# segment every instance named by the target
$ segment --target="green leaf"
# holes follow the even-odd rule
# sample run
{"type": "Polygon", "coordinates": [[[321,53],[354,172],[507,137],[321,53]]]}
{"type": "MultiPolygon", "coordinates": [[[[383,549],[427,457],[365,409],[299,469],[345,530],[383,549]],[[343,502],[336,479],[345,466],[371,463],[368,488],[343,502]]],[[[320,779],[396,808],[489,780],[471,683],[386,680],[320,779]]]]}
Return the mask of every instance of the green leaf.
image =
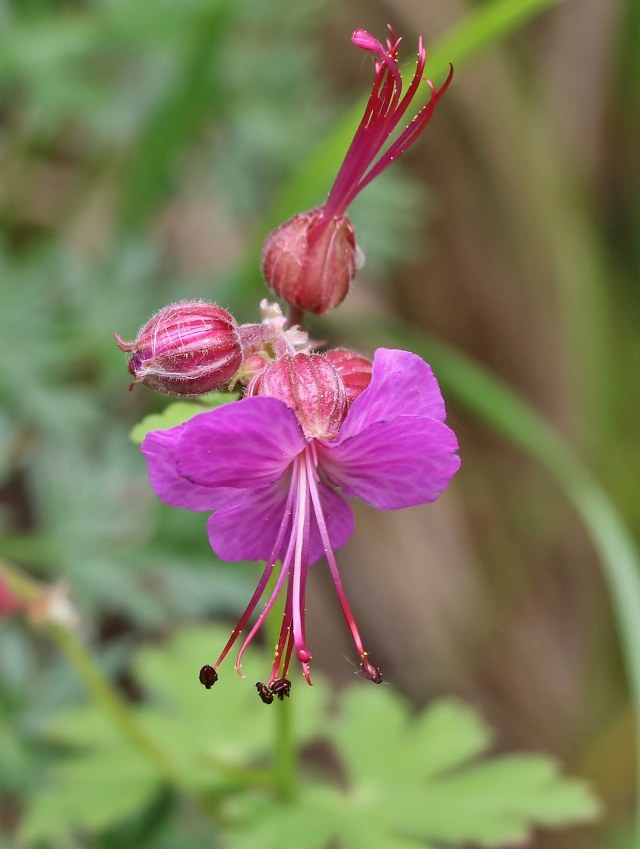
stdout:
{"type": "Polygon", "coordinates": [[[152,768],[137,755],[120,744],[111,750],[103,750],[90,756],[80,756],[68,759],[55,770],[49,787],[35,798],[22,824],[19,837],[27,842],[64,835],[70,830],[80,827],[91,830],[99,830],[132,814],[149,802],[157,787],[157,779],[152,768]]]}
{"type": "Polygon", "coordinates": [[[557,766],[551,759],[537,755],[513,755],[468,768],[459,773],[435,780],[425,789],[423,806],[399,804],[398,813],[405,828],[418,834],[446,841],[469,841],[482,846],[498,846],[524,841],[529,837],[533,826],[555,826],[589,819],[598,813],[598,805],[586,786],[579,781],[566,779],[559,775],[557,766]]]}
{"type": "MultiPolygon", "coordinates": [[[[389,689],[372,692],[354,688],[346,695],[340,716],[329,733],[337,751],[343,759],[350,785],[343,799],[349,810],[348,827],[337,834],[344,849],[357,849],[369,845],[394,845],[393,840],[434,842],[467,841],[480,846],[497,846],[526,839],[535,826],[573,823],[588,820],[598,814],[598,804],[587,787],[581,781],[561,777],[553,760],[540,755],[515,755],[477,762],[477,757],[485,752],[492,736],[480,718],[469,708],[454,700],[439,701],[421,715],[411,716],[407,705],[389,689]]],[[[334,811],[333,821],[341,821],[334,811]]]]}
{"type": "MultiPolygon", "coordinates": [[[[219,671],[220,679],[210,692],[204,690],[198,679],[198,673],[203,664],[213,661],[228,639],[229,631],[218,628],[202,628],[182,632],[168,645],[144,649],[139,653],[134,664],[136,675],[154,697],[154,709],[145,708],[143,720],[155,739],[162,741],[174,760],[182,764],[186,779],[193,787],[218,787],[229,779],[229,770],[245,765],[252,758],[269,754],[273,744],[273,714],[283,706],[278,702],[268,707],[261,704],[255,689],[255,681],[267,679],[272,660],[259,649],[249,649],[243,661],[244,679],[235,672],[233,652],[219,671]]],[[[326,687],[314,675],[314,687],[310,688],[300,680],[295,680],[290,703],[297,742],[301,743],[315,736],[322,725],[326,702],[326,687]]]]}
{"type": "Polygon", "coordinates": [[[525,840],[535,826],[553,826],[588,820],[598,813],[598,804],[583,782],[561,777],[553,760],[541,755],[511,755],[478,761],[478,756],[485,755],[492,736],[480,717],[469,707],[454,699],[441,699],[419,715],[412,714],[407,703],[388,688],[353,687],[344,697],[339,715],[325,721],[325,729],[343,763],[346,780],[339,789],[316,783],[302,783],[292,803],[282,803],[267,794],[236,798],[226,812],[235,823],[230,836],[232,849],[279,849],[283,834],[294,835],[298,849],[320,849],[335,844],[344,849],[426,849],[463,842],[478,846],[501,846],[525,840]]]}
{"type": "Polygon", "coordinates": [[[230,811],[240,821],[231,831],[230,846],[234,849],[282,849],[284,834],[292,841],[295,834],[295,849],[325,849],[336,832],[336,815],[341,816],[340,794],[334,789],[318,784],[306,783],[293,800],[284,804],[265,796],[241,799],[230,811]]]}
{"type": "MultiPolygon", "coordinates": [[[[275,712],[286,706],[276,700],[271,706],[262,706],[253,683],[267,678],[272,659],[262,649],[248,650],[243,667],[244,679],[235,674],[232,657],[221,669],[219,682],[207,692],[198,681],[199,668],[219,652],[228,639],[229,630],[212,627],[186,631],[166,644],[140,649],[133,662],[133,671],[149,697],[139,706],[129,706],[131,719],[157,747],[180,781],[180,789],[209,797],[256,786],[273,786],[273,773],[255,764],[264,762],[272,750],[275,712]]],[[[54,769],[49,784],[25,813],[21,835],[30,840],[61,835],[73,829],[100,830],[136,813],[167,782],[156,761],[144,758],[98,705],[90,705],[60,714],[49,726],[48,739],[72,751],[54,769]]],[[[300,679],[295,679],[290,707],[297,741],[301,744],[317,736],[326,719],[327,689],[316,675],[312,689],[300,679]]]]}
{"type": "Polygon", "coordinates": [[[133,428],[130,433],[130,439],[137,444],[141,444],[148,433],[155,430],[164,430],[182,424],[198,414],[236,400],[237,396],[227,393],[217,392],[203,396],[196,402],[189,402],[181,401],[172,403],[160,413],[148,415],[133,428]]]}

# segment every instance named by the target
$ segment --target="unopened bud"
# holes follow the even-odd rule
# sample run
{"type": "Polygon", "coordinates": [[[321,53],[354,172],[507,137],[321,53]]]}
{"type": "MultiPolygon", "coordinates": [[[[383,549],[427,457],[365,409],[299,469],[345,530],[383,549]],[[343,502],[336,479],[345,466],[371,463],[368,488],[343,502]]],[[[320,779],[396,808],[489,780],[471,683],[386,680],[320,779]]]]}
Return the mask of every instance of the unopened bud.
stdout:
{"type": "Polygon", "coordinates": [[[324,355],[331,363],[342,378],[346,389],[347,401],[349,405],[367,388],[371,380],[373,364],[370,360],[346,348],[328,350],[324,355]]]}
{"type": "Polygon", "coordinates": [[[293,409],[306,436],[318,438],[331,438],[337,435],[347,410],[346,391],[342,380],[333,365],[322,355],[298,353],[281,357],[267,366],[252,382],[248,388],[247,394],[276,397],[293,409]]]}
{"type": "Polygon", "coordinates": [[[339,305],[348,293],[350,284],[361,262],[352,225],[346,215],[325,217],[323,206],[297,215],[281,225],[266,238],[262,254],[262,273],[267,283],[278,296],[297,308],[320,315],[339,305]]]}
{"type": "Polygon", "coordinates": [[[126,342],[116,334],[116,339],[120,349],[133,355],[129,362],[129,370],[136,380],[164,394],[180,396],[201,395],[223,388],[240,366],[242,354],[236,323],[233,317],[221,307],[202,301],[181,301],[160,310],[142,327],[134,341],[126,342]]]}

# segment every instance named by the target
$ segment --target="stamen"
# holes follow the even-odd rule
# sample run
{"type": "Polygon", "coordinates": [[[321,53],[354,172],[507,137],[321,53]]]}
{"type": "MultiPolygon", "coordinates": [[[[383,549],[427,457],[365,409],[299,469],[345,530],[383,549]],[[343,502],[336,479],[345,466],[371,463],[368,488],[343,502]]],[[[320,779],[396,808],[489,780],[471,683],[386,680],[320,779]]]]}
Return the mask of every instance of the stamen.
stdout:
{"type": "Polygon", "coordinates": [[[261,614],[245,639],[238,653],[236,661],[236,670],[242,678],[241,664],[244,653],[253,639],[264,623],[283,587],[285,578],[289,575],[293,547],[291,541],[284,560],[275,586],[261,614]]]}
{"type": "Polygon", "coordinates": [[[287,699],[290,695],[291,687],[291,682],[285,678],[278,678],[280,679],[273,680],[269,686],[269,691],[281,701],[283,701],[286,695],[287,699]]]}
{"type": "MultiPolygon", "coordinates": [[[[236,671],[242,676],[241,667],[242,657],[246,649],[264,622],[272,608],[281,590],[289,571],[293,552],[293,544],[297,519],[295,513],[291,515],[291,509],[298,490],[298,482],[299,474],[298,465],[293,463],[292,479],[284,517],[278,534],[277,545],[281,546],[286,528],[291,524],[291,535],[279,575],[275,586],[262,612],[241,647],[236,660],[236,671]]],[[[275,545],[270,560],[275,561],[278,553],[275,545]]]]}
{"type": "Polygon", "coordinates": [[[201,669],[199,675],[199,681],[206,689],[210,689],[218,681],[218,675],[215,669],[209,665],[204,665],[201,669]]]}
{"type": "Polygon", "coordinates": [[[294,467],[284,513],[275,543],[260,580],[245,610],[234,628],[230,637],[214,665],[214,669],[218,668],[244,628],[260,599],[271,576],[275,563],[278,559],[287,528],[290,522],[291,510],[296,487],[296,471],[294,467]]]}
{"type": "MultiPolygon", "coordinates": [[[[291,607],[291,581],[289,581],[288,586],[279,638],[275,650],[274,660],[270,677],[270,681],[278,678],[282,661],[282,655],[286,642],[289,658],[291,653],[291,646],[289,645],[291,636],[291,622],[292,618],[291,607]]],[[[283,670],[282,677],[286,677],[286,669],[283,670]]]]}
{"type": "Polygon", "coordinates": [[[287,644],[285,655],[284,662],[282,666],[282,677],[286,678],[288,671],[293,649],[294,645],[292,629],[289,628],[287,644]]]}
{"type": "Polygon", "coordinates": [[[306,646],[304,620],[304,592],[308,567],[308,543],[310,527],[309,490],[307,478],[306,458],[307,448],[295,461],[299,469],[298,497],[296,514],[295,551],[291,577],[292,585],[292,629],[297,659],[304,664],[311,660],[311,656],[306,646]]]}
{"type": "Polygon", "coordinates": [[[271,704],[274,700],[274,696],[270,689],[268,685],[262,682],[256,682],[256,689],[260,698],[264,704],[271,704]]]}
{"type": "Polygon", "coordinates": [[[361,659],[361,667],[366,677],[378,683],[382,680],[381,672],[368,661],[368,654],[364,647],[340,577],[336,559],[332,549],[317,484],[318,477],[315,467],[317,463],[317,456],[313,456],[312,451],[315,451],[315,446],[311,446],[311,450],[305,448],[305,457],[307,468],[308,486],[317,524],[344,618],[351,632],[357,650],[361,659]]]}

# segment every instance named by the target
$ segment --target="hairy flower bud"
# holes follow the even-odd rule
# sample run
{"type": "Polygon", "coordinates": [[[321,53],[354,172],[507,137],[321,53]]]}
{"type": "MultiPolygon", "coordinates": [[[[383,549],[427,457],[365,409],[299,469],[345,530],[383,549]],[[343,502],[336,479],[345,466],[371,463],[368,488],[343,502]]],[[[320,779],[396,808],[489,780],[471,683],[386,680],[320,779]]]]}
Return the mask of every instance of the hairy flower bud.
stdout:
{"type": "Polygon", "coordinates": [[[222,388],[236,372],[242,360],[242,352],[235,320],[227,311],[213,304],[201,301],[181,301],[161,309],[142,327],[134,341],[126,342],[116,334],[115,338],[121,350],[133,354],[129,361],[129,370],[136,380],[164,394],[180,396],[201,395],[222,388]]]}
{"type": "Polygon", "coordinates": [[[310,211],[296,215],[281,225],[266,238],[262,254],[262,272],[266,281],[276,294],[295,307],[320,315],[339,305],[347,294],[350,284],[361,261],[352,226],[346,215],[326,216],[324,207],[319,207],[310,211]]]}
{"type": "Polygon", "coordinates": [[[304,432],[308,437],[323,438],[331,438],[337,435],[347,410],[347,399],[344,384],[336,370],[324,356],[317,354],[299,354],[283,356],[266,367],[250,384],[247,394],[276,397],[293,409],[304,432]]]}
{"type": "Polygon", "coordinates": [[[351,350],[344,348],[327,350],[324,355],[331,363],[342,378],[346,390],[348,406],[354,401],[370,383],[372,375],[372,362],[368,359],[351,350]]]}

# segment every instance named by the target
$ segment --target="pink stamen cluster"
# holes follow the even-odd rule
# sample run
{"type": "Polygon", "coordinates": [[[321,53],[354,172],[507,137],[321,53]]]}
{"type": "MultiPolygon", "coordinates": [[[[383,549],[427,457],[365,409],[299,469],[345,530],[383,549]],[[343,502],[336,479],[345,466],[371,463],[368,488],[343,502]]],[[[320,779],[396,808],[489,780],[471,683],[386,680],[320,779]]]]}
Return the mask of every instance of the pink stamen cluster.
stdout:
{"type": "Polygon", "coordinates": [[[374,161],[406,112],[415,97],[423,77],[427,57],[422,38],[418,42],[418,57],[413,79],[402,97],[403,82],[399,66],[399,48],[401,41],[389,25],[389,36],[385,46],[363,29],[355,31],[351,40],[354,45],[378,57],[374,64],[374,76],[372,90],[364,113],[324,207],[326,218],[342,215],[360,192],[413,144],[429,123],[439,100],[446,91],[453,76],[452,66],[443,85],[437,90],[430,80],[424,80],[431,92],[430,101],[421,108],[397,139],[374,161]]]}

